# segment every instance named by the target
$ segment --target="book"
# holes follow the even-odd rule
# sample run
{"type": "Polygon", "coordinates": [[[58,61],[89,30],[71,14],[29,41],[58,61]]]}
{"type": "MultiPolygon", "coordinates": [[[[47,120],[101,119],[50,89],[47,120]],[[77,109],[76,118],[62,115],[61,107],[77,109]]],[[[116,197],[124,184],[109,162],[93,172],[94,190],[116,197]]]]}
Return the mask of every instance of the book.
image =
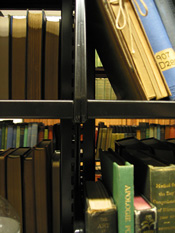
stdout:
{"type": "Polygon", "coordinates": [[[154,0],[159,13],[165,28],[171,43],[174,50],[175,50],[175,39],[174,41],[175,35],[174,25],[175,15],[175,6],[173,0],[165,0],[167,1],[161,0],[154,0]]]}
{"type": "Polygon", "coordinates": [[[7,150],[1,150],[0,153],[0,196],[4,197],[2,198],[7,198],[7,189],[6,185],[7,179],[6,161],[8,154],[12,152],[15,149],[11,149],[11,148],[7,150]]]}
{"type": "MultiPolygon", "coordinates": [[[[144,31],[132,4],[130,1],[125,1],[123,10],[125,15],[129,15],[129,21],[127,17],[125,27],[120,30],[117,29],[116,24],[117,13],[120,6],[113,1],[101,1],[91,1],[89,8],[91,9],[92,15],[90,23],[93,31],[93,35],[95,39],[95,46],[105,69],[107,75],[116,94],[118,99],[160,99],[169,96],[170,92],[164,77],[157,64],[153,53],[144,31]],[[129,31],[132,34],[133,46],[131,46],[131,39],[129,31]],[[134,48],[134,53],[132,48],[132,47],[134,48]]],[[[121,23],[122,19],[119,19],[119,27],[121,23]]]]}
{"type": "Polygon", "coordinates": [[[155,138],[146,138],[148,139],[144,139],[140,141],[150,147],[152,151],[153,157],[162,162],[168,165],[171,164],[175,164],[175,148],[171,146],[168,142],[164,141],[161,141],[155,138]]]}
{"type": "Polygon", "coordinates": [[[7,157],[7,199],[15,209],[17,212],[19,216],[20,220],[21,229],[20,233],[24,231],[24,223],[23,225],[24,217],[24,212],[23,207],[24,209],[23,198],[23,184],[22,180],[23,180],[22,160],[22,156],[27,153],[30,149],[31,148],[18,148],[10,153],[7,157]]]}
{"type": "Polygon", "coordinates": [[[52,176],[51,165],[52,167],[51,161],[53,153],[53,145],[52,140],[42,140],[41,142],[37,144],[34,148],[34,154],[33,158],[34,170],[34,185],[35,191],[36,221],[36,225],[37,233],[45,233],[52,232],[52,199],[51,201],[52,195],[52,176]]]}
{"type": "Polygon", "coordinates": [[[27,233],[36,233],[36,221],[35,210],[36,212],[35,205],[35,198],[34,179],[34,174],[33,159],[34,153],[33,149],[29,150],[24,154],[22,156],[22,162],[23,176],[22,180],[23,192],[23,201],[24,207],[23,205],[24,216],[23,220],[24,232],[27,233]]]}
{"type": "Polygon", "coordinates": [[[11,16],[11,53],[10,51],[11,57],[11,99],[16,100],[22,100],[26,99],[26,49],[27,23],[26,16],[11,16]]]}
{"type": "Polygon", "coordinates": [[[10,17],[6,16],[0,16],[0,49],[1,53],[0,60],[0,83],[1,81],[0,89],[0,99],[3,100],[8,100],[9,98],[9,41],[10,23],[10,17]]]}
{"type": "Polygon", "coordinates": [[[44,19],[44,11],[33,11],[29,10],[27,13],[27,99],[30,100],[38,100],[42,99],[42,98],[43,92],[42,94],[43,72],[42,67],[44,55],[43,51],[43,47],[44,19]]]}
{"type": "Polygon", "coordinates": [[[151,203],[157,207],[157,231],[164,233],[169,233],[167,232],[173,233],[175,229],[174,212],[175,214],[175,201],[174,188],[175,184],[174,180],[175,174],[175,165],[167,165],[159,161],[152,157],[146,152],[138,149],[132,150],[126,147],[120,151],[120,155],[134,165],[134,182],[135,192],[143,194],[151,203]]]}
{"type": "Polygon", "coordinates": [[[116,233],[117,231],[116,210],[116,206],[115,206],[112,198],[109,194],[104,185],[101,181],[86,181],[85,184],[85,228],[87,233],[99,233],[104,232],[116,233]]]}
{"type": "MultiPolygon", "coordinates": [[[[139,16],[146,33],[152,47],[157,63],[159,66],[163,74],[168,85],[172,95],[170,97],[171,101],[175,99],[175,80],[171,77],[174,77],[175,73],[175,65],[174,61],[175,57],[174,50],[168,36],[158,11],[156,7],[155,2],[154,0],[145,0],[145,4],[147,5],[148,9],[148,16],[144,17],[138,13],[139,16]]],[[[138,4],[140,6],[141,10],[143,10],[143,6],[139,1],[138,4]]]]}
{"type": "Polygon", "coordinates": [[[44,99],[49,100],[57,100],[59,91],[58,93],[59,85],[58,87],[59,81],[59,56],[60,26],[60,17],[51,16],[49,17],[50,16],[46,17],[46,24],[45,45],[45,63],[44,68],[45,66],[44,75],[44,90],[45,94],[44,95],[44,99]]]}
{"type": "Polygon", "coordinates": [[[157,208],[142,195],[135,195],[134,198],[134,213],[135,229],[135,233],[147,232],[156,233],[157,231],[157,208]]]}
{"type": "Polygon", "coordinates": [[[53,228],[53,233],[60,233],[61,231],[61,210],[60,187],[61,187],[60,180],[61,180],[60,173],[61,175],[60,166],[60,151],[56,150],[52,158],[52,210],[53,222],[52,220],[53,228]]]}
{"type": "Polygon", "coordinates": [[[116,153],[109,149],[108,151],[104,151],[100,150],[101,169],[102,175],[102,179],[108,191],[109,191],[113,198],[117,208],[117,216],[118,232],[120,233],[124,231],[128,232],[132,232],[134,233],[134,167],[130,163],[126,161],[122,158],[116,153]]]}

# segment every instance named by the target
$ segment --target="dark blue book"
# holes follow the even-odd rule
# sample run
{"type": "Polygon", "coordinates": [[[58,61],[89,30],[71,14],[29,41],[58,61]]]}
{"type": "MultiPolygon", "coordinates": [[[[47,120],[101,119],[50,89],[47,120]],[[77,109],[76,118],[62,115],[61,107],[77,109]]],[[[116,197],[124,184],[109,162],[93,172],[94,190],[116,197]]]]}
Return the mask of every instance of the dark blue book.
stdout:
{"type": "MultiPolygon", "coordinates": [[[[161,70],[163,73],[170,90],[172,95],[170,98],[171,100],[175,100],[175,55],[174,50],[170,41],[167,33],[156,6],[154,0],[145,0],[145,2],[148,8],[148,15],[146,16],[142,16],[138,11],[138,14],[140,18],[146,33],[151,45],[157,61],[161,70]]],[[[139,0],[138,3],[143,13],[145,10],[139,0]]]]}
{"type": "Polygon", "coordinates": [[[9,124],[7,127],[7,142],[6,149],[12,148],[13,146],[13,124],[9,124]]]}

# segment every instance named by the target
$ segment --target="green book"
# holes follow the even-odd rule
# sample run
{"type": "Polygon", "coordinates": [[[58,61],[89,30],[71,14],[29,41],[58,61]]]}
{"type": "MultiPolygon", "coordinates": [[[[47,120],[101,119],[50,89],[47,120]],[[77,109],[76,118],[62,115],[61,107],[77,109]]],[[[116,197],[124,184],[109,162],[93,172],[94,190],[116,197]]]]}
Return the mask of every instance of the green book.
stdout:
{"type": "Polygon", "coordinates": [[[116,153],[109,149],[108,151],[104,151],[100,150],[100,155],[102,175],[102,179],[109,192],[110,192],[113,198],[117,208],[117,217],[116,221],[118,222],[118,233],[128,232],[129,233],[134,233],[134,177],[134,167],[130,163],[126,161],[116,153]]]}
{"type": "Polygon", "coordinates": [[[163,163],[150,156],[148,152],[146,152],[139,150],[131,150],[126,148],[122,150],[123,156],[131,163],[134,165],[134,183],[136,192],[140,192],[151,202],[157,207],[157,232],[166,233],[175,233],[175,164],[170,165],[166,165],[163,163]]]}

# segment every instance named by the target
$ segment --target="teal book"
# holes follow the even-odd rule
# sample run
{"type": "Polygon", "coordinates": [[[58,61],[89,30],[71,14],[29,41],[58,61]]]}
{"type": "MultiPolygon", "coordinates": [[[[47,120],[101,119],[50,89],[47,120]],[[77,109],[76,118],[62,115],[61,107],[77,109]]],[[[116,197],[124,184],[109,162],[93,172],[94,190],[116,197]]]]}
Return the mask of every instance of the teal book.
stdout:
{"type": "Polygon", "coordinates": [[[134,169],[133,165],[132,165],[110,149],[108,151],[104,151],[100,150],[100,155],[102,175],[102,179],[107,189],[111,194],[113,198],[117,208],[117,218],[116,220],[118,224],[118,233],[128,232],[129,233],[134,233],[134,177],[134,169]]]}
{"type": "MultiPolygon", "coordinates": [[[[145,4],[147,5],[148,10],[148,14],[147,16],[143,16],[138,12],[139,17],[142,23],[146,33],[149,40],[154,53],[158,64],[163,74],[168,85],[172,95],[170,97],[171,101],[175,99],[175,78],[174,80],[175,72],[175,55],[173,47],[167,33],[159,13],[154,0],[145,0],[145,4]]],[[[144,12],[145,10],[142,5],[140,1],[138,1],[138,3],[142,11],[144,12]]],[[[166,2],[168,1],[164,1],[164,3],[166,2]]],[[[167,16],[169,13],[165,15],[167,16]]]]}

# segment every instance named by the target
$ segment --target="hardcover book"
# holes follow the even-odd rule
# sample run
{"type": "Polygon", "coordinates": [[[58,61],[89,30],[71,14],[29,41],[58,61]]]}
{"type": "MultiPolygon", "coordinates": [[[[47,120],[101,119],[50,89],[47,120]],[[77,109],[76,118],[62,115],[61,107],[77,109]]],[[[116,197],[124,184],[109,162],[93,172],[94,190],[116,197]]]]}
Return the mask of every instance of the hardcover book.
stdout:
{"type": "Polygon", "coordinates": [[[48,17],[46,17],[46,25],[45,46],[45,51],[44,80],[44,90],[45,94],[44,95],[44,99],[49,100],[57,100],[58,98],[58,92],[59,84],[58,86],[59,80],[59,56],[60,26],[60,19],[58,15],[58,17],[52,16],[48,17]]]}
{"type": "Polygon", "coordinates": [[[26,16],[11,16],[11,53],[10,51],[11,57],[11,98],[14,100],[22,100],[26,99],[26,49],[27,23],[26,16]]]}
{"type": "Polygon", "coordinates": [[[86,200],[85,207],[85,225],[86,233],[99,233],[103,232],[105,233],[109,232],[112,233],[116,233],[117,231],[116,211],[116,207],[113,202],[112,198],[107,191],[103,183],[100,181],[94,182],[96,181],[86,181],[85,186],[85,196],[86,200]]]}
{"type": "Polygon", "coordinates": [[[0,98],[1,100],[5,100],[9,99],[9,48],[9,41],[10,23],[10,17],[6,16],[0,16],[0,49],[1,53],[0,60],[0,84],[1,82],[0,89],[0,98]]]}
{"type": "Polygon", "coordinates": [[[95,1],[93,0],[88,3],[91,10],[91,20],[89,23],[92,28],[92,32],[95,39],[95,46],[105,69],[107,75],[116,94],[118,99],[160,99],[169,96],[170,92],[164,77],[157,64],[153,53],[147,38],[132,4],[132,2],[125,0],[123,10],[126,20],[123,24],[123,17],[118,17],[119,5],[116,1],[105,0],[95,1]],[[116,23],[117,18],[118,22],[116,23]]]}
{"type": "MultiPolygon", "coordinates": [[[[141,15],[138,13],[139,16],[144,28],[149,40],[156,58],[157,63],[159,66],[162,72],[163,73],[172,95],[170,97],[171,101],[175,99],[175,79],[173,78],[175,75],[175,55],[174,50],[168,36],[158,11],[156,7],[155,2],[154,0],[145,0],[145,2],[148,8],[148,15],[145,17],[141,15]]],[[[143,7],[139,0],[138,2],[139,6],[143,11],[143,7]]]]}
{"type": "Polygon", "coordinates": [[[38,100],[42,99],[42,92],[43,86],[42,88],[43,78],[43,72],[42,67],[44,55],[43,52],[43,35],[44,25],[43,27],[44,19],[44,11],[28,11],[27,16],[27,99],[30,100],[38,100]]]}
{"type": "Polygon", "coordinates": [[[152,233],[156,233],[157,225],[157,208],[142,195],[135,195],[134,198],[134,210],[135,228],[135,233],[144,233],[148,232],[152,233]]]}
{"type": "Polygon", "coordinates": [[[134,169],[133,165],[128,162],[122,158],[116,153],[109,149],[108,151],[104,151],[100,150],[101,169],[102,173],[102,179],[108,191],[109,191],[113,198],[117,208],[118,233],[122,233],[123,231],[127,232],[134,233],[134,169]]]}
{"type": "Polygon", "coordinates": [[[157,228],[158,232],[167,233],[173,233],[175,229],[175,223],[174,219],[175,209],[175,199],[174,190],[175,184],[174,180],[175,174],[175,165],[167,165],[159,161],[152,157],[148,153],[141,150],[132,150],[126,147],[121,150],[121,155],[132,164],[134,165],[134,181],[135,191],[141,193],[152,203],[157,207],[157,228]]]}

